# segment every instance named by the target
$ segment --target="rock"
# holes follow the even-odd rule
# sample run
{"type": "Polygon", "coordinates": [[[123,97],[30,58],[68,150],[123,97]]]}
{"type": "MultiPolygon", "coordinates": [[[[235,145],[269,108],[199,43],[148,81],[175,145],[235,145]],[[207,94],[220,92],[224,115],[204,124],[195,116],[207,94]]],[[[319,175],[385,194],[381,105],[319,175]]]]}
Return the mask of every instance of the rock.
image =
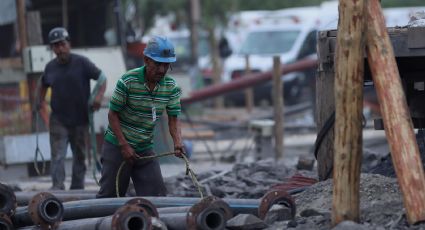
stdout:
{"type": "Polygon", "coordinates": [[[264,221],[267,224],[271,224],[277,221],[281,221],[290,220],[292,219],[292,215],[291,210],[287,207],[283,205],[273,205],[267,213],[265,218],[264,221]]]}
{"type": "MultiPolygon", "coordinates": [[[[295,170],[290,170],[281,163],[270,160],[259,161],[250,163],[241,163],[235,164],[231,170],[226,172],[211,171],[204,173],[197,174],[198,181],[202,181],[202,185],[209,188],[210,194],[222,198],[236,198],[259,199],[269,190],[272,185],[280,183],[294,174],[295,170]]],[[[165,178],[165,183],[170,196],[180,196],[189,197],[198,196],[197,188],[193,184],[190,177],[182,173],[181,175],[165,178]]]]}
{"type": "Polygon", "coordinates": [[[234,230],[246,230],[263,229],[267,227],[268,225],[263,221],[257,217],[253,215],[249,214],[240,214],[227,221],[226,227],[229,229],[234,230]]]}
{"type": "Polygon", "coordinates": [[[153,217],[151,218],[152,224],[152,230],[168,230],[168,229],[165,223],[163,222],[159,219],[155,217],[153,217]]]}
{"type": "Polygon", "coordinates": [[[362,225],[352,221],[344,221],[340,223],[333,228],[331,229],[334,230],[366,230],[370,229],[369,227],[362,225]]]}
{"type": "Polygon", "coordinates": [[[289,228],[293,228],[297,227],[298,223],[294,220],[292,220],[288,222],[287,227],[289,228]]]}
{"type": "Polygon", "coordinates": [[[306,209],[300,212],[300,216],[304,217],[319,216],[323,216],[324,214],[324,213],[315,209],[306,209]]]}
{"type": "Polygon", "coordinates": [[[312,157],[308,156],[300,156],[296,167],[299,170],[306,170],[310,171],[313,170],[314,165],[315,161],[316,160],[312,157]]]}

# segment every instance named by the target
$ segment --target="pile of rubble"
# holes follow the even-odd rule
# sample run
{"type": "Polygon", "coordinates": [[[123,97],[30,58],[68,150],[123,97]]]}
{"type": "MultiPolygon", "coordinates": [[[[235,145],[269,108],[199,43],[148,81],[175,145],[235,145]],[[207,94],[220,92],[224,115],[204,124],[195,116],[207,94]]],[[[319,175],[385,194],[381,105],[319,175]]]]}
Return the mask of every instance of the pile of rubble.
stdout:
{"type": "MultiPolygon", "coordinates": [[[[281,162],[277,162],[271,159],[267,159],[251,163],[236,163],[230,171],[212,171],[199,174],[197,176],[199,182],[202,186],[204,194],[211,195],[222,198],[251,198],[256,199],[260,198],[274,185],[284,183],[297,172],[296,169],[288,168],[281,162]]],[[[170,196],[193,197],[199,196],[198,190],[192,181],[190,177],[183,174],[171,177],[165,179],[165,182],[170,196]]],[[[316,177],[315,173],[307,171],[302,171],[303,175],[312,177],[316,177]]]]}
{"type": "MultiPolygon", "coordinates": [[[[362,173],[360,183],[360,223],[348,222],[344,222],[333,229],[360,229],[364,230],[393,229],[423,229],[425,225],[413,226],[408,225],[403,207],[402,199],[396,179],[374,174],[362,173]]],[[[284,229],[294,227],[297,229],[316,229],[320,230],[331,229],[332,191],[333,187],[331,179],[326,181],[316,183],[301,193],[294,195],[296,200],[297,214],[295,219],[291,221],[277,222],[268,229],[284,229]]]]}

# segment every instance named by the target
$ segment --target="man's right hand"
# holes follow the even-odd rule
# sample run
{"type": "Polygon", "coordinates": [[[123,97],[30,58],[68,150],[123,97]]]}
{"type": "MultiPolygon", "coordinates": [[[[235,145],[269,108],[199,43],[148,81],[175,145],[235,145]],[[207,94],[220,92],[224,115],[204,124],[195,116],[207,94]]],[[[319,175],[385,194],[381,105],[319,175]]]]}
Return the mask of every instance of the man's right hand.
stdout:
{"type": "Polygon", "coordinates": [[[136,153],[132,147],[127,143],[128,144],[121,145],[121,153],[124,159],[129,165],[133,165],[133,164],[137,159],[136,153]]]}

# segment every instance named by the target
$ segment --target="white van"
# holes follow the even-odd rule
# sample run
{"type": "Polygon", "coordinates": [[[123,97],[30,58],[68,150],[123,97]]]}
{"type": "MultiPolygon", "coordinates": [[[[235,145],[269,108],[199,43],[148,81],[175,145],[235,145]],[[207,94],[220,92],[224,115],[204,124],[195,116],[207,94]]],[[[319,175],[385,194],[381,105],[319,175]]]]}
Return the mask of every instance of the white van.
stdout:
{"type": "MultiPolygon", "coordinates": [[[[291,63],[311,55],[316,55],[316,15],[318,12],[318,8],[314,8],[308,7],[305,12],[309,14],[311,18],[304,18],[304,21],[293,22],[281,20],[276,24],[262,25],[262,26],[249,29],[244,40],[241,45],[240,49],[233,55],[226,59],[224,63],[222,78],[222,82],[228,82],[240,77],[244,74],[246,66],[245,56],[249,55],[250,68],[252,72],[264,72],[272,69],[274,56],[279,56],[283,64],[291,63]]],[[[315,76],[307,76],[303,72],[287,74],[281,78],[284,83],[285,103],[296,103],[301,93],[302,88],[305,84],[307,79],[315,76]]],[[[271,100],[270,96],[271,86],[270,82],[254,88],[254,99],[257,103],[262,100],[271,100]]],[[[243,97],[236,97],[237,93],[232,93],[227,97],[236,104],[241,104],[243,97]]]]}

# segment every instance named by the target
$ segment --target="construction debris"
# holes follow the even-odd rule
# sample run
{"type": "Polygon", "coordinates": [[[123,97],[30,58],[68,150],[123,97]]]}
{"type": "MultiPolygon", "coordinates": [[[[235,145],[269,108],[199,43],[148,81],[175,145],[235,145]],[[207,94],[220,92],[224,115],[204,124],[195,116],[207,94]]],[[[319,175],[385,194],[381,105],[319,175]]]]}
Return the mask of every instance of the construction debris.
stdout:
{"type": "MultiPolygon", "coordinates": [[[[272,185],[280,184],[288,181],[290,177],[297,172],[293,169],[288,168],[281,162],[277,162],[271,159],[267,159],[251,163],[241,163],[235,164],[231,171],[212,171],[203,173],[197,175],[198,179],[204,188],[206,194],[216,196],[222,198],[239,198],[256,199],[260,198],[269,190],[272,185]]],[[[172,196],[192,197],[198,196],[196,188],[188,177],[185,174],[167,178],[165,182],[169,193],[172,196]]],[[[302,173],[310,177],[316,177],[314,172],[303,171],[302,173]]]]}
{"type": "Polygon", "coordinates": [[[255,216],[250,214],[239,214],[233,218],[228,221],[226,226],[228,229],[237,230],[244,230],[259,229],[263,229],[267,227],[267,223],[266,225],[262,220],[255,216]]]}

